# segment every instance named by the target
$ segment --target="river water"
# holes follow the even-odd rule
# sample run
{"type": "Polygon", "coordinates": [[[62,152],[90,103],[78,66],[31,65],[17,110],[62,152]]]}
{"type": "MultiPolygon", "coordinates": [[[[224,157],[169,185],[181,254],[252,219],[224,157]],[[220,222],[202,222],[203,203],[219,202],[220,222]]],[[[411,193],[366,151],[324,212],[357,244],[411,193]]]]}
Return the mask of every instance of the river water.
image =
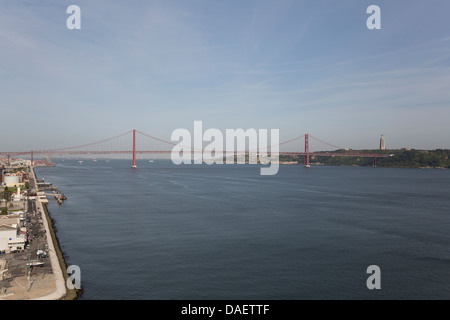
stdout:
{"type": "Polygon", "coordinates": [[[130,169],[131,160],[85,160],[81,165],[75,160],[56,160],[57,167],[36,169],[36,176],[56,185],[68,198],[61,206],[51,199],[48,210],[55,222],[58,237],[69,265],[77,265],[81,268],[82,299],[433,299],[450,299],[450,170],[318,166],[307,169],[299,165],[282,165],[276,176],[260,176],[258,165],[193,165],[175,166],[168,160],[137,160],[138,169],[130,169]],[[381,290],[369,290],[366,285],[367,267],[375,264],[381,269],[381,290]]]}

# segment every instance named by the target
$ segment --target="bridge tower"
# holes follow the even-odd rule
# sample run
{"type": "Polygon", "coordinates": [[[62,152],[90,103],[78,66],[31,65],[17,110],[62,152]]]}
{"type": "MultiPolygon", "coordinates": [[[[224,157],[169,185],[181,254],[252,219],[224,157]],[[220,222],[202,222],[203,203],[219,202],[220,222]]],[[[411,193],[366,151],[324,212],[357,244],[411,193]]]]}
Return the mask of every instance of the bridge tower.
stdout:
{"type": "Polygon", "coordinates": [[[308,168],[310,167],[309,158],[309,133],[305,134],[305,167],[308,168]]]}
{"type": "Polygon", "coordinates": [[[136,163],[136,131],[134,128],[133,133],[133,161],[132,168],[137,168],[136,163]]]}

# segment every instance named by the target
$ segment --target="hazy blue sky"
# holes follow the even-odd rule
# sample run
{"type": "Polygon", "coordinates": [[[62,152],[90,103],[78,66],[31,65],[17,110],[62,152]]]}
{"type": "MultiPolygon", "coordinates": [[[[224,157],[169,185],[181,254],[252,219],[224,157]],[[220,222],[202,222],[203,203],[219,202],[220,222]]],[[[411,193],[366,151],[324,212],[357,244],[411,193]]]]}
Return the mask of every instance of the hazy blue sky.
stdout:
{"type": "Polygon", "coordinates": [[[34,149],[75,145],[106,138],[135,128],[167,140],[175,128],[192,129],[194,120],[203,120],[204,128],[280,128],[281,140],[307,133],[340,146],[355,148],[377,148],[380,134],[385,135],[387,147],[450,148],[450,1],[314,0],[270,1],[266,0],[92,1],[0,1],[0,101],[2,137],[0,141],[0,150],[34,149]],[[366,8],[373,3],[381,7],[381,30],[368,30],[366,8]],[[71,3],[81,7],[81,30],[68,30],[66,9],[71,3]]]}

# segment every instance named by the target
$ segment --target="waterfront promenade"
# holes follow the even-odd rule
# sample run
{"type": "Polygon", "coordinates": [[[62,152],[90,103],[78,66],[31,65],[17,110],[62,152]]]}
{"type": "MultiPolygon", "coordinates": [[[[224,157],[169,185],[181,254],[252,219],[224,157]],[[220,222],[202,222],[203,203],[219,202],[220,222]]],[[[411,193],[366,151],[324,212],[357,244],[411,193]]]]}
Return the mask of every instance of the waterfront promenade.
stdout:
{"type": "MultiPolygon", "coordinates": [[[[44,210],[43,205],[40,201],[36,201],[37,211],[42,212],[42,218],[43,222],[48,238],[49,256],[51,261],[51,265],[53,270],[54,279],[56,283],[56,287],[55,291],[47,295],[35,299],[42,300],[55,300],[63,298],[66,294],[66,289],[64,277],[62,267],[58,259],[55,248],[56,243],[56,239],[53,239],[52,234],[50,231],[50,227],[47,215],[47,210],[44,210]]],[[[30,171],[30,182],[33,178],[33,185],[37,188],[36,182],[36,178],[33,168],[30,171]]]]}
{"type": "MultiPolygon", "coordinates": [[[[8,272],[10,275],[7,288],[3,295],[0,295],[0,300],[53,300],[66,299],[68,295],[65,283],[64,271],[65,267],[61,253],[61,261],[58,257],[58,245],[52,228],[51,221],[46,208],[37,197],[36,200],[27,200],[27,215],[30,219],[29,231],[32,241],[25,252],[7,254],[4,267],[8,266],[8,272]],[[27,262],[36,255],[37,250],[41,247],[45,241],[48,246],[47,252],[48,256],[45,260],[44,267],[38,267],[32,268],[29,275],[25,267],[27,262]]],[[[38,192],[34,170],[30,168],[29,175],[30,187],[33,192],[38,192]]]]}

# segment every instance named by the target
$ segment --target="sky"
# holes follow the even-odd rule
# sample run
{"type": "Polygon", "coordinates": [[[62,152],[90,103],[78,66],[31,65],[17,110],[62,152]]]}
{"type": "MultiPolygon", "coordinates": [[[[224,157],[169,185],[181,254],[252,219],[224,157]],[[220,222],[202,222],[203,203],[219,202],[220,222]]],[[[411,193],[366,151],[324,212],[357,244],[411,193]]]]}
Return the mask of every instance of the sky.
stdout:
{"type": "Polygon", "coordinates": [[[449,22],[450,2],[446,0],[411,1],[359,0],[274,0],[82,1],[22,1],[0,0],[0,107],[1,151],[60,148],[97,141],[135,129],[169,141],[174,129],[183,128],[193,131],[194,120],[202,120],[204,129],[279,129],[282,141],[307,133],[336,145],[355,149],[378,148],[380,135],[384,134],[387,148],[412,148],[425,149],[450,148],[450,31],[449,22]],[[81,30],[69,30],[66,25],[68,6],[74,4],[81,8],[81,30]],[[381,8],[381,30],[369,30],[365,23],[370,16],[366,11],[371,4],[381,8]]]}

